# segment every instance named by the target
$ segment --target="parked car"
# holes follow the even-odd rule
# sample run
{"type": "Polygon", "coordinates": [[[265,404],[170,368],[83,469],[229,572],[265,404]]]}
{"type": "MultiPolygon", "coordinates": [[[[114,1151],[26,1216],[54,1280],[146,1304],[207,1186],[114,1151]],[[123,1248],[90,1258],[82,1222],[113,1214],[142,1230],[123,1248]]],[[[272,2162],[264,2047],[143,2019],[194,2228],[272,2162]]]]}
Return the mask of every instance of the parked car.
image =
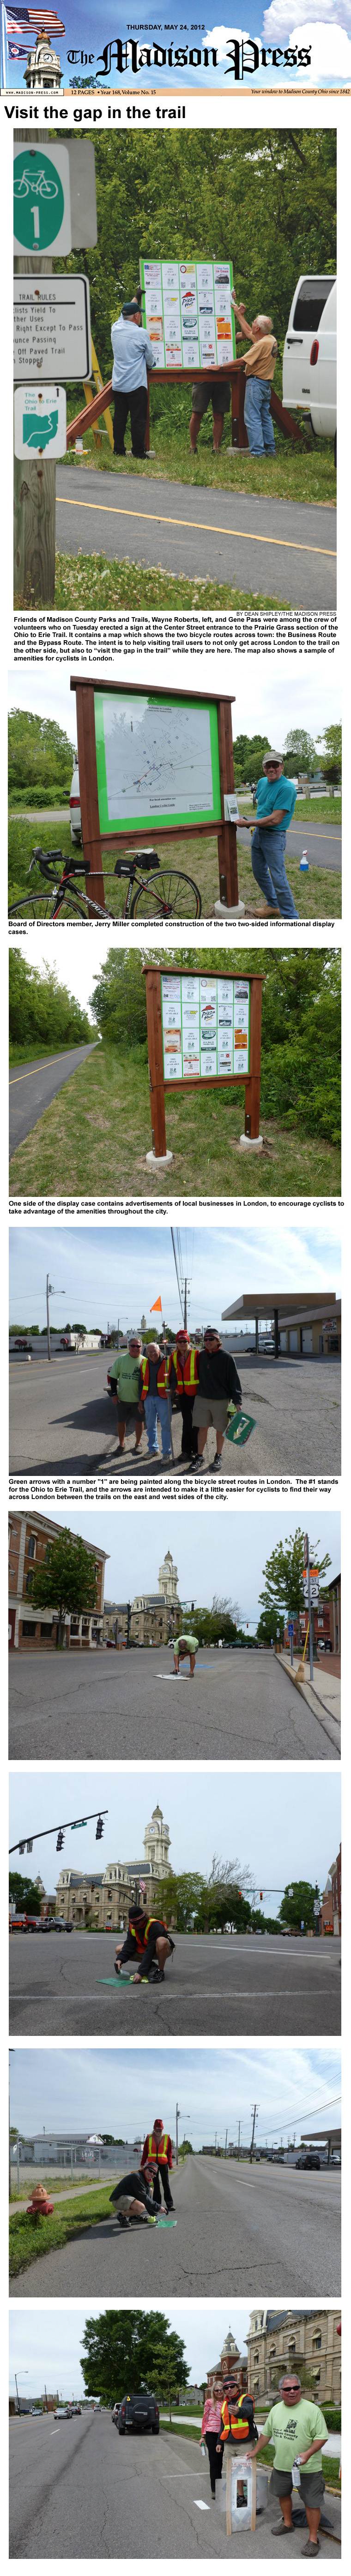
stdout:
{"type": "Polygon", "coordinates": [[[82,842],[79,777],[78,762],[76,757],[74,764],[70,793],[70,824],[71,838],[73,845],[81,846],[82,842]]]}
{"type": "Polygon", "coordinates": [[[124,2436],[126,2432],[150,2431],[154,2434],[158,2434],[160,2429],[159,2410],[155,2396],[146,2389],[123,2398],[118,2408],[114,2410],[113,2420],[117,2422],[119,2434],[124,2436]]]}
{"type": "Polygon", "coordinates": [[[55,1931],[71,1933],[73,1928],[71,1923],[67,1922],[62,1918],[52,1917],[52,1927],[55,1931]]]}
{"type": "Polygon", "coordinates": [[[305,2155],[303,2154],[296,2159],[296,2170],[320,2170],[320,2158],[318,2153],[308,2153],[305,2155]]]}
{"type": "Polygon", "coordinates": [[[334,438],[334,460],[336,464],[336,276],[312,274],[299,277],[292,304],[283,352],[283,406],[291,411],[303,411],[309,419],[315,435],[334,438]]]}
{"type": "Polygon", "coordinates": [[[73,2402],[71,2410],[72,2414],[77,2416],[81,2416],[82,2410],[80,2402],[73,2402]]]}
{"type": "Polygon", "coordinates": [[[332,1647],[332,1641],[326,1637],[322,1639],[317,1638],[317,1655],[326,1654],[331,1654],[333,1650],[332,1647]]]}
{"type": "Polygon", "coordinates": [[[74,2408],[70,2403],[66,2405],[60,2405],[54,2409],[54,2420],[71,2420],[73,2415],[74,2408]]]}

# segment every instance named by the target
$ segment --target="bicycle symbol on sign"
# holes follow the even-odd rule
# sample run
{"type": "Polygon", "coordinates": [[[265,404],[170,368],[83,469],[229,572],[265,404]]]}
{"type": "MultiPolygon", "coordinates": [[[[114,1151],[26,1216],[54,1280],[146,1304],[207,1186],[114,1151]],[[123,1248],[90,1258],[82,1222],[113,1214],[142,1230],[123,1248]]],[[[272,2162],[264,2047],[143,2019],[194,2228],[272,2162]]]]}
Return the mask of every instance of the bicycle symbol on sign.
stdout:
{"type": "Polygon", "coordinates": [[[58,182],[54,176],[49,177],[44,165],[37,175],[32,174],[29,169],[24,168],[20,181],[14,180],[14,198],[21,201],[29,196],[39,197],[43,200],[54,199],[58,196],[58,182]]]}

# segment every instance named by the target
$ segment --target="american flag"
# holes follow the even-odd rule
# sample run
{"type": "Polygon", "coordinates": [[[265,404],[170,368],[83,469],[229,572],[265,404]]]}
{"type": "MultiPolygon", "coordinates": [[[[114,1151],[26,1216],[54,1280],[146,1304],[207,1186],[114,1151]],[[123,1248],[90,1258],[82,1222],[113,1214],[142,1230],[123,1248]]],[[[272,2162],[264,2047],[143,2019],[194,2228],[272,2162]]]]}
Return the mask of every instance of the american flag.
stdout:
{"type": "Polygon", "coordinates": [[[23,37],[28,30],[29,41],[28,50],[30,50],[33,36],[42,31],[48,36],[52,34],[56,36],[63,35],[65,31],[64,23],[59,18],[54,10],[46,8],[40,9],[40,0],[38,0],[38,7],[20,7],[14,10],[5,6],[4,11],[4,20],[5,28],[8,38],[23,37]]]}

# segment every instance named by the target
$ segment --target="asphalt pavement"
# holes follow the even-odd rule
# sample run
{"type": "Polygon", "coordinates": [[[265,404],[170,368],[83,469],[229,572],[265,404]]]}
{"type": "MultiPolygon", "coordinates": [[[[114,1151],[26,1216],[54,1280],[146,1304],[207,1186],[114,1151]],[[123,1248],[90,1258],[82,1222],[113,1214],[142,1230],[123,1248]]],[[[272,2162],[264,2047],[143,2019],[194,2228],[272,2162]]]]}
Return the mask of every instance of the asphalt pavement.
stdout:
{"type": "MultiPolygon", "coordinates": [[[[287,872],[289,868],[289,858],[300,857],[305,849],[308,857],[310,876],[314,868],[321,867],[331,870],[342,870],[342,837],[341,826],[321,825],[296,822],[295,817],[289,829],[289,838],[287,844],[286,860],[287,872]]],[[[247,851],[250,844],[247,832],[240,829],[240,823],[237,827],[237,841],[247,851]]]]}
{"type": "Polygon", "coordinates": [[[150,475],[147,466],[140,477],[84,470],[84,480],[74,467],[56,468],[56,529],[58,549],[72,554],[102,554],[108,561],[131,559],[139,565],[168,571],[174,576],[198,577],[216,582],[220,599],[221,584],[233,583],[233,606],[237,589],[281,599],[296,607],[336,610],[336,510],[252,494],[158,480],[150,475]]]}
{"type": "MultiPolygon", "coordinates": [[[[215,2506],[211,2506],[207,2457],[183,2434],[162,2429],[155,2440],[151,2435],[120,2438],[109,2413],[90,2413],[55,2424],[51,2418],[10,2420],[10,2557],[37,2559],[117,2559],[146,2560],[223,2558],[286,2559],[287,2541],[271,2537],[271,2523],[277,2521],[277,2499],[271,2499],[268,2479],[261,2485],[265,2503],[254,2534],[239,2525],[234,2536],[226,2537],[226,2475],[219,2484],[215,2506]]],[[[340,2537],[341,2519],[340,2499],[325,2497],[326,2509],[336,2534],[340,2537]]],[[[305,2535],[299,2525],[289,2545],[289,2559],[300,2558],[305,2535]]],[[[321,2542],[321,2555],[329,2556],[335,2544],[326,2537],[321,2542]]]]}
{"type": "Polygon", "coordinates": [[[216,2298],[255,2297],[255,2282],[270,2279],[272,2305],[276,2296],[301,2298],[301,2281],[305,2297],[339,2297],[341,2284],[341,2171],[300,2172],[277,2165],[225,2162],[193,2155],[171,2175],[171,2188],[177,2227],[154,2229],[147,2222],[131,2224],[127,2236],[120,2230],[113,2208],[109,2217],[85,2231],[83,2212],[78,2238],[54,2252],[44,2253],[10,2285],[10,2296],[103,2298],[151,2296],[216,2298]]]}
{"type": "Polygon", "coordinates": [[[330,1761],[334,1730],[324,1710],[310,1708],[286,1669],[269,1649],[199,1651],[192,1681],[188,1663],[174,1676],[173,1651],[166,1646],[117,1652],[106,1650],[55,1652],[15,1650],[9,1655],[9,1753],[11,1759],[96,1758],[96,1754],[119,1761],[149,1758],[151,1728],[154,1759],[164,1758],[166,1744],[173,1760],[222,1760],[330,1761]]]}
{"type": "MultiPolygon", "coordinates": [[[[107,1353],[56,1360],[51,1364],[33,1354],[31,1364],[10,1360],[10,1473],[85,1474],[113,1473],[141,1477],[151,1475],[159,1490],[161,1459],[159,1452],[159,1465],[148,1458],[146,1430],[143,1434],[136,1462],[132,1455],[135,1445],[134,1425],[126,1436],[124,1455],[118,1454],[115,1410],[107,1392],[107,1353]]],[[[254,1417],[255,1427],[243,1448],[224,1442],[222,1474],[232,1477],[265,1475],[340,1474],[341,1376],[338,1364],[303,1359],[275,1361],[269,1357],[257,1362],[247,1357],[241,1363],[242,1407],[254,1417]]],[[[181,1416],[174,1413],[172,1429],[176,1458],[175,1474],[181,1473],[181,1416]]],[[[204,1471],[212,1465],[216,1444],[215,1430],[208,1431],[204,1471]]],[[[165,1469],[168,1488],[173,1471],[165,1469]]]]}
{"type": "Polygon", "coordinates": [[[341,2026],[341,1943],[271,1935],[176,1935],[174,1958],[167,1962],[163,1984],[136,1986],[114,1972],[116,1933],[96,1934],[73,1929],[69,1934],[10,1936],[10,2036],[89,2036],[124,2037],[245,2036],[339,2035],[341,2026]]]}
{"type": "Polygon", "coordinates": [[[9,1068],[9,1148],[10,1158],[22,1141],[26,1138],[63,1086],[84,1062],[99,1041],[66,1051],[16,1068],[9,1068]]]}

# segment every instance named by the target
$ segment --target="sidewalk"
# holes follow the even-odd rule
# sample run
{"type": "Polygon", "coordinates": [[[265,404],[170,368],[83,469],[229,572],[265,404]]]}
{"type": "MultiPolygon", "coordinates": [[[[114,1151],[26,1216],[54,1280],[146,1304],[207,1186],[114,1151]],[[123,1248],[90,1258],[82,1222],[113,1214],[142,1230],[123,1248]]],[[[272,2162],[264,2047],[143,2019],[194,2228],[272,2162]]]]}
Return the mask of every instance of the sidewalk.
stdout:
{"type": "Polygon", "coordinates": [[[311,1686],[307,1654],[302,1678],[301,1669],[302,1657],[295,1655],[291,1666],[290,1653],[283,1651],[277,1660],[284,1668],[311,1708],[318,1711],[323,1723],[323,1713],[326,1720],[325,1731],[329,1736],[335,1751],[340,1751],[341,1709],[341,1684],[340,1675],[329,1669],[329,1663],[332,1659],[326,1658],[322,1668],[314,1661],[314,1681],[311,1686]]]}

